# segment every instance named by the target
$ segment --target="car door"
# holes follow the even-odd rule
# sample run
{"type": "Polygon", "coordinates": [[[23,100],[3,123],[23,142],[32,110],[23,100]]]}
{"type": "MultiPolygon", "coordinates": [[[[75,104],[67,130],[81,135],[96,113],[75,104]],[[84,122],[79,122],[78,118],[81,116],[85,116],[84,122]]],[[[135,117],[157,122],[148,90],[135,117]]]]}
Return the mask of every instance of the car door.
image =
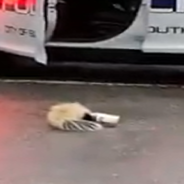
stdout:
{"type": "Polygon", "coordinates": [[[184,53],[184,1],[182,0],[152,0],[151,5],[151,7],[149,17],[149,27],[148,34],[145,41],[143,45],[143,50],[144,52],[157,53],[184,53]]]}
{"type": "Polygon", "coordinates": [[[44,48],[45,34],[45,25],[44,10],[43,12],[44,6],[44,0],[10,0],[12,1],[5,0],[1,0],[0,7],[0,17],[1,21],[0,26],[0,50],[10,53],[16,54],[17,55],[30,57],[34,59],[38,62],[45,64],[46,62],[46,56],[44,48]]]}

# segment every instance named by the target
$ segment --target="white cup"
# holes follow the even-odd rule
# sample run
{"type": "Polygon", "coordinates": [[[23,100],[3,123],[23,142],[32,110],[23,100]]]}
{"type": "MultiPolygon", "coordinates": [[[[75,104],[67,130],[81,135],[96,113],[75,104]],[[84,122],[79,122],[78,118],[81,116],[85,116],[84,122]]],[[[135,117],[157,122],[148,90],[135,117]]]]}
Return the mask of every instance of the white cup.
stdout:
{"type": "Polygon", "coordinates": [[[94,113],[89,114],[94,118],[94,119],[96,122],[103,123],[111,126],[115,125],[119,122],[120,118],[120,116],[114,115],[103,113],[94,112],[94,113]]]}

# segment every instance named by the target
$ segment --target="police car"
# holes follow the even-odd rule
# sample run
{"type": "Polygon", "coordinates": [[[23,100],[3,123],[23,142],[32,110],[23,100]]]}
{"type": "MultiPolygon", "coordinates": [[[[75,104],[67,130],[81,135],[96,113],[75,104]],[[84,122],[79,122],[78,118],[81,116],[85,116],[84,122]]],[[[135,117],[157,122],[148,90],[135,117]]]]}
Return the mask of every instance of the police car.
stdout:
{"type": "Polygon", "coordinates": [[[104,61],[109,61],[124,62],[125,55],[130,59],[132,55],[161,54],[172,54],[172,55],[184,53],[184,0],[104,0],[16,0],[0,0],[0,50],[9,54],[31,58],[36,62],[47,66],[50,62],[60,62],[68,60],[72,61],[91,60],[99,62],[104,61]]]}

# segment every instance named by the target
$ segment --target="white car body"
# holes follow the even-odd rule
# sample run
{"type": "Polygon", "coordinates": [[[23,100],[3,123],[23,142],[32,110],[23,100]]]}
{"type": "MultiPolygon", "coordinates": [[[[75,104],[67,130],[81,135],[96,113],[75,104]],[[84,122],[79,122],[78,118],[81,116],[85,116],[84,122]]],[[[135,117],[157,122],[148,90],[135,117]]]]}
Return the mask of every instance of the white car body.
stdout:
{"type": "MultiPolygon", "coordinates": [[[[88,39],[82,41],[79,39],[67,39],[61,34],[62,39],[57,40],[54,35],[59,20],[61,25],[66,21],[64,13],[63,19],[57,17],[61,14],[64,8],[58,11],[57,7],[58,3],[62,3],[63,8],[67,2],[56,0],[21,0],[25,3],[20,5],[19,1],[14,0],[10,1],[2,1],[0,8],[0,17],[1,21],[0,26],[0,50],[11,54],[15,54],[21,56],[25,56],[33,59],[37,62],[42,64],[47,65],[50,59],[48,52],[48,48],[60,50],[62,55],[62,48],[73,49],[93,49],[101,51],[104,50],[113,50],[123,51],[127,50],[140,51],[141,53],[180,54],[184,53],[184,0],[152,0],[151,2],[148,0],[142,0],[139,6],[135,17],[129,26],[121,32],[112,36],[106,38],[93,40],[88,39]]],[[[105,26],[100,22],[98,25],[98,18],[96,23],[95,20],[91,23],[95,24],[94,29],[99,26],[105,26]]],[[[112,5],[119,7],[116,3],[112,5]]],[[[102,28],[101,32],[105,35],[102,28]]],[[[118,22],[117,25],[113,25],[114,27],[118,26],[118,22]]]]}

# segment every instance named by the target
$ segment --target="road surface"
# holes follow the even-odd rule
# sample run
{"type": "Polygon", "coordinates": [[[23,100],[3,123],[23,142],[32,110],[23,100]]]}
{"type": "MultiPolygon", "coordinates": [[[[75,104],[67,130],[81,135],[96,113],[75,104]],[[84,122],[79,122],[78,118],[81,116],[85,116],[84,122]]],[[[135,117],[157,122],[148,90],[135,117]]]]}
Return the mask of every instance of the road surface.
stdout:
{"type": "Polygon", "coordinates": [[[110,86],[59,84],[8,83],[4,82],[0,82],[0,183],[3,184],[156,184],[184,184],[184,90],[177,88],[141,87],[110,86]],[[82,102],[93,110],[98,111],[121,115],[121,121],[117,128],[111,128],[96,132],[88,133],[63,133],[59,131],[51,130],[47,125],[45,117],[47,110],[51,105],[61,101],[77,101],[82,102]]]}

